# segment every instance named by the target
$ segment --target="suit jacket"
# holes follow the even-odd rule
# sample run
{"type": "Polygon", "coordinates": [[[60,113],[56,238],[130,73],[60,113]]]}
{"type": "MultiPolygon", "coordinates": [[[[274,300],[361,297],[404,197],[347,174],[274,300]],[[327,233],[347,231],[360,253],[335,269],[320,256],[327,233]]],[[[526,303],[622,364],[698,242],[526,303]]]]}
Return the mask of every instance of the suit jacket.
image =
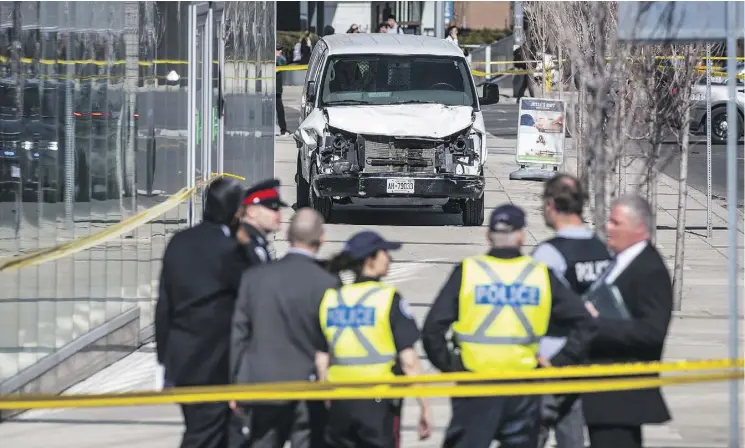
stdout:
{"type": "MultiPolygon", "coordinates": [[[[632,317],[629,321],[598,318],[598,330],[590,348],[590,363],[597,364],[660,361],[671,317],[673,304],[671,278],[662,257],[653,245],[648,244],[618,277],[613,283],[622,295],[632,317]]],[[[671,417],[659,388],[638,390],[596,393],[583,395],[584,416],[588,425],[641,425],[667,422],[671,417]]]]}
{"type": "Polygon", "coordinates": [[[177,233],[168,244],[163,257],[158,299],[155,311],[155,335],[158,361],[165,367],[167,380],[177,386],[220,384],[227,384],[229,379],[229,349],[230,325],[241,274],[248,265],[244,251],[232,237],[228,236],[219,224],[205,222],[177,233]]]}
{"type": "Polygon", "coordinates": [[[231,370],[233,383],[255,383],[285,381],[308,381],[315,373],[315,353],[324,343],[325,339],[319,323],[319,310],[321,301],[327,289],[341,286],[339,279],[325,270],[312,258],[303,254],[290,252],[283,258],[271,264],[259,266],[245,272],[242,279],[232,325],[231,348],[231,370]]]}

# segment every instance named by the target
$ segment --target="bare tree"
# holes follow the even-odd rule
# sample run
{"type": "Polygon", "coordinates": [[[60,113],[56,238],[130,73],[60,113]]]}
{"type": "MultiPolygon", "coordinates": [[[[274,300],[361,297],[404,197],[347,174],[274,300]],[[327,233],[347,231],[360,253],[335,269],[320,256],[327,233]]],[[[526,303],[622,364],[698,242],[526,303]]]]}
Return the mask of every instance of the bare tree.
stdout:
{"type": "Polygon", "coordinates": [[[674,57],[681,62],[676,66],[673,90],[675,101],[672,102],[670,109],[672,119],[670,125],[679,146],[680,155],[678,204],[676,234],[676,245],[673,278],[674,309],[680,310],[682,306],[683,286],[683,265],[685,254],[686,215],[688,190],[687,181],[690,138],[689,126],[691,121],[692,95],[693,86],[701,79],[700,71],[696,68],[702,49],[692,45],[687,45],[680,49],[680,59],[678,59],[678,49],[674,47],[674,57]]]}

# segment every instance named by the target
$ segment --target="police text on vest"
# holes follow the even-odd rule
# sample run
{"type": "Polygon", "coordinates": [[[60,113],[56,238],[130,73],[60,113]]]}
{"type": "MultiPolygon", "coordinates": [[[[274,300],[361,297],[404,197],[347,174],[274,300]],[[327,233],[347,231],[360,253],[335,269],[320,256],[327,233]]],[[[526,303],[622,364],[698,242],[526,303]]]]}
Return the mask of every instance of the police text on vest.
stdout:
{"type": "Polygon", "coordinates": [[[610,263],[607,259],[600,261],[593,261],[579,262],[575,263],[574,267],[577,279],[578,282],[587,283],[595,282],[605,270],[610,263]]]}
{"type": "Polygon", "coordinates": [[[338,327],[342,328],[351,327],[370,327],[374,326],[376,321],[375,308],[358,305],[354,306],[341,306],[328,309],[326,327],[338,327]]]}
{"type": "Polygon", "coordinates": [[[525,285],[521,283],[510,284],[498,283],[476,285],[474,293],[474,299],[476,304],[502,306],[538,306],[540,301],[540,288],[525,285]]]}

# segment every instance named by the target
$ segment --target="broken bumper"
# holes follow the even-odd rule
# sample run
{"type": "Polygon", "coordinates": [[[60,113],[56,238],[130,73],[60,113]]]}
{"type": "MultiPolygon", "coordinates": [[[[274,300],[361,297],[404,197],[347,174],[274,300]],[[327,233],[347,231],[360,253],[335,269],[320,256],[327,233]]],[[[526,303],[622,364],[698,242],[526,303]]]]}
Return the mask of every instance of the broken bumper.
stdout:
{"type": "MultiPolygon", "coordinates": [[[[401,173],[357,174],[336,174],[318,175],[313,181],[313,186],[318,196],[323,197],[350,197],[373,198],[392,197],[437,198],[476,199],[482,196],[485,186],[485,178],[481,176],[474,176],[449,174],[429,175],[401,173]],[[389,180],[404,181],[413,181],[413,191],[398,192],[391,192],[389,188],[389,180]]],[[[397,187],[403,185],[399,181],[397,187]]],[[[411,183],[404,186],[411,187],[411,183]]]]}

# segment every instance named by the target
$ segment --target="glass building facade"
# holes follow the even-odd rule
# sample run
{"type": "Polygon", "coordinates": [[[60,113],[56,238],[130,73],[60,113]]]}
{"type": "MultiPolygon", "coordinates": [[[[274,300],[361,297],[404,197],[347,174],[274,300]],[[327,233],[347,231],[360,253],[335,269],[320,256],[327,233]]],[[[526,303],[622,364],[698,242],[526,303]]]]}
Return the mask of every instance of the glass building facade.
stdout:
{"type": "MultiPolygon", "coordinates": [[[[164,201],[172,194],[221,169],[244,178],[248,184],[273,173],[275,3],[265,2],[0,2],[0,264],[15,256],[93,235],[164,201]]],[[[171,236],[189,223],[189,203],[183,203],[144,225],[110,241],[62,258],[28,267],[0,270],[0,385],[3,392],[39,390],[52,393],[122,357],[151,334],[162,252],[171,236]]],[[[194,222],[199,221],[199,191],[192,206],[194,222]]]]}

